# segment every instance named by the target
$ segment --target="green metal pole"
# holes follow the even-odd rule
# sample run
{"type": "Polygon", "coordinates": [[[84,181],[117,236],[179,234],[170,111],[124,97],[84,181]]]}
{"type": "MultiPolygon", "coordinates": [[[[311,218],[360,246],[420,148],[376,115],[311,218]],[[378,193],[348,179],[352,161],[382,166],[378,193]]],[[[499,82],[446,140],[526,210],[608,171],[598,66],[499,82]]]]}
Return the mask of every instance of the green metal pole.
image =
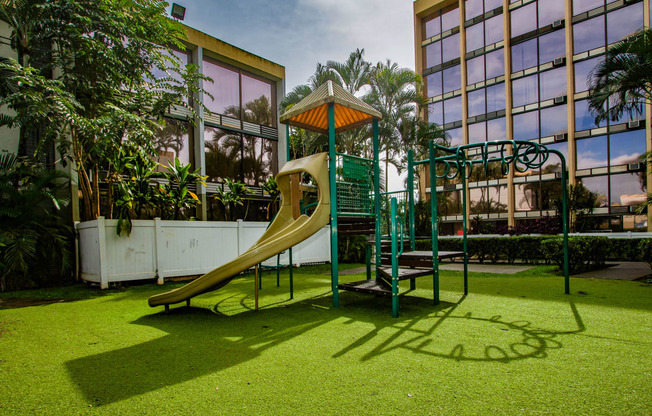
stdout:
{"type": "Polygon", "coordinates": [[[373,142],[373,154],[374,176],[374,202],[375,224],[375,264],[376,274],[381,264],[381,222],[380,207],[381,203],[380,186],[380,178],[379,155],[380,149],[378,120],[374,118],[372,122],[373,142]]]}
{"type": "Polygon", "coordinates": [[[431,219],[431,240],[433,256],[433,302],[436,306],[440,302],[439,293],[439,262],[438,231],[437,193],[436,191],[437,183],[436,170],[435,153],[433,143],[431,140],[429,143],[429,158],[430,180],[431,219]]]}
{"type": "Polygon", "coordinates": [[[290,129],[289,124],[286,124],[286,162],[289,162],[291,153],[290,150],[290,129]]]}
{"type": "Polygon", "coordinates": [[[463,208],[462,206],[463,214],[463,241],[464,263],[464,294],[467,295],[468,293],[468,253],[467,230],[467,188],[466,169],[465,165],[461,168],[464,170],[460,173],[462,174],[463,190],[463,208]]]}
{"type": "Polygon", "coordinates": [[[413,171],[414,167],[413,163],[414,153],[411,148],[408,152],[408,182],[407,186],[408,192],[408,214],[410,246],[410,250],[413,251],[415,250],[415,228],[414,185],[414,173],[413,171]]]}
{"type": "Polygon", "coordinates": [[[280,252],[277,256],[276,274],[277,280],[277,287],[281,286],[280,285],[280,254],[281,256],[280,252]]]}
{"type": "Polygon", "coordinates": [[[567,197],[567,176],[565,159],[561,153],[557,153],[561,160],[562,176],[562,218],[563,240],[564,262],[565,294],[570,294],[569,267],[569,254],[568,231],[568,220],[567,197]]]}
{"type": "Polygon", "coordinates": [[[292,248],[290,248],[289,251],[289,275],[290,295],[290,299],[293,299],[293,267],[292,252],[292,248]]]}
{"type": "Polygon", "coordinates": [[[391,245],[392,265],[392,317],[397,318],[399,314],[399,304],[398,293],[399,289],[398,284],[398,261],[397,222],[397,202],[396,198],[391,198],[391,208],[390,213],[391,217],[390,222],[391,245]]]}
{"type": "Polygon", "coordinates": [[[328,103],[328,134],[329,146],[328,150],[329,156],[330,201],[331,241],[331,277],[333,297],[333,307],[339,307],[338,276],[338,261],[337,204],[336,162],[334,107],[334,103],[328,103]]]}
{"type": "Polygon", "coordinates": [[[371,280],[371,246],[368,240],[365,246],[365,252],[366,272],[367,280],[371,280]]]}

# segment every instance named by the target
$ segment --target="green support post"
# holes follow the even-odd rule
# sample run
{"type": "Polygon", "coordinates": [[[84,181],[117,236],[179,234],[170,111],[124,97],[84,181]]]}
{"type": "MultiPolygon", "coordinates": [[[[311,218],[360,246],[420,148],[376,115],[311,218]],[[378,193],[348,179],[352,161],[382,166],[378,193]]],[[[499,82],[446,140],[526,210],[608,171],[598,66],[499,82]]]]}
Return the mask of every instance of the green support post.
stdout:
{"type": "Polygon", "coordinates": [[[415,250],[415,228],[414,185],[414,173],[413,171],[414,167],[413,163],[414,153],[411,148],[408,152],[408,164],[407,168],[408,178],[407,188],[408,192],[408,221],[410,244],[410,250],[413,251],[415,250]]]}
{"type": "Polygon", "coordinates": [[[381,265],[381,223],[380,207],[381,203],[380,198],[380,179],[379,156],[380,147],[379,140],[379,133],[378,120],[374,118],[372,122],[373,142],[373,154],[374,176],[374,203],[375,225],[375,263],[376,275],[378,275],[378,269],[381,265]]]}
{"type": "Polygon", "coordinates": [[[371,280],[371,246],[368,240],[366,245],[365,243],[365,256],[366,270],[366,274],[367,280],[371,280]]]}
{"type": "Polygon", "coordinates": [[[392,317],[397,318],[399,314],[399,300],[398,296],[399,292],[398,279],[398,262],[397,221],[397,202],[396,198],[391,198],[390,223],[392,266],[392,317]]]}
{"type": "Polygon", "coordinates": [[[293,267],[292,252],[292,248],[290,248],[289,251],[289,277],[290,295],[290,299],[293,299],[293,267]]]}
{"type": "Polygon", "coordinates": [[[286,162],[289,162],[290,160],[290,131],[289,124],[286,124],[286,162]]]}
{"type": "Polygon", "coordinates": [[[568,234],[568,220],[567,197],[567,182],[566,163],[562,153],[555,150],[548,150],[552,153],[556,154],[561,160],[562,178],[561,177],[562,185],[562,222],[563,240],[564,262],[563,266],[564,270],[565,288],[565,294],[570,294],[569,267],[569,257],[568,234]]]}
{"type": "Polygon", "coordinates": [[[330,201],[331,227],[331,277],[333,297],[333,307],[339,307],[338,276],[338,258],[337,203],[336,163],[335,134],[334,107],[334,103],[328,103],[328,134],[329,146],[328,150],[329,156],[330,201]]]}
{"type": "Polygon", "coordinates": [[[438,231],[438,220],[436,182],[437,179],[436,172],[435,151],[432,140],[429,143],[429,159],[430,181],[431,218],[431,238],[433,257],[433,302],[436,306],[440,302],[439,293],[439,262],[438,231]]]}
{"type": "Polygon", "coordinates": [[[468,252],[467,229],[467,185],[466,170],[466,166],[463,166],[462,178],[463,188],[463,206],[462,210],[463,216],[463,241],[464,263],[464,295],[468,295],[468,252]]]}

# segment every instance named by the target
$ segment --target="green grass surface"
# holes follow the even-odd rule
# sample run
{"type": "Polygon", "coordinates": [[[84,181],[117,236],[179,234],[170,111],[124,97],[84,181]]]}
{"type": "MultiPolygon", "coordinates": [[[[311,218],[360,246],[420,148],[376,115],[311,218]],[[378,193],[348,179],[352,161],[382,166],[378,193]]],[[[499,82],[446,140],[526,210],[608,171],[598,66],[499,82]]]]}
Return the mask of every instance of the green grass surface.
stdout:
{"type": "MultiPolygon", "coordinates": [[[[221,290],[192,299],[192,307],[173,306],[169,315],[147,305],[148,296],[180,285],[148,285],[105,291],[81,287],[1,295],[5,297],[58,297],[81,300],[38,306],[0,310],[0,415],[54,414],[161,415],[278,415],[297,414],[385,415],[467,414],[652,415],[652,286],[638,282],[571,279],[572,295],[563,295],[563,278],[553,275],[548,267],[541,267],[516,275],[470,274],[470,294],[463,299],[461,273],[442,272],[442,304],[433,307],[430,278],[418,279],[418,289],[401,297],[401,316],[392,319],[390,300],[341,291],[339,308],[332,308],[327,265],[295,269],[295,300],[288,300],[287,273],[282,274],[281,287],[276,289],[274,273],[265,274],[259,312],[254,310],[252,275],[239,278],[221,290]]],[[[341,281],[362,279],[362,275],[342,276],[341,281]]]]}

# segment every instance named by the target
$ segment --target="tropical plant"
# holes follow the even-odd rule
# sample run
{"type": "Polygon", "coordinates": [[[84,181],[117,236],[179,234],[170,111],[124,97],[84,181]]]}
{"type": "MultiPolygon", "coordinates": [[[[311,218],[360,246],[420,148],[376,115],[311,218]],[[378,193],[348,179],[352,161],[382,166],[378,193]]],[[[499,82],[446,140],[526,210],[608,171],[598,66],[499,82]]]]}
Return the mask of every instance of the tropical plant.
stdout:
{"type": "MultiPolygon", "coordinates": [[[[235,206],[244,206],[245,196],[252,192],[246,186],[246,185],[239,181],[235,181],[228,178],[224,178],[224,184],[229,189],[227,190],[218,187],[214,198],[220,202],[221,202],[225,209],[225,220],[227,221],[236,219],[235,206]]],[[[245,212],[245,219],[247,214],[245,212]]]]}
{"type": "Polygon", "coordinates": [[[70,246],[71,228],[63,223],[56,213],[69,203],[69,199],[60,197],[65,177],[61,172],[47,169],[39,164],[15,157],[13,154],[6,153],[0,156],[0,290],[4,291],[7,287],[16,288],[48,284],[54,279],[60,279],[71,271],[72,261],[72,253],[70,246]],[[10,285],[10,277],[17,279],[10,285]]]}
{"type": "Polygon", "coordinates": [[[278,187],[277,180],[273,177],[271,177],[260,187],[270,195],[271,199],[267,206],[267,220],[270,220],[271,216],[271,207],[276,204],[280,195],[280,190],[278,187]]]}
{"type": "Polygon", "coordinates": [[[178,158],[174,158],[174,163],[170,163],[162,174],[167,183],[158,184],[157,189],[157,197],[159,204],[160,214],[163,219],[173,219],[177,220],[186,219],[190,210],[200,204],[200,201],[196,194],[189,189],[191,184],[206,186],[205,182],[206,176],[200,174],[198,169],[192,172],[190,164],[182,164],[178,158]]]}

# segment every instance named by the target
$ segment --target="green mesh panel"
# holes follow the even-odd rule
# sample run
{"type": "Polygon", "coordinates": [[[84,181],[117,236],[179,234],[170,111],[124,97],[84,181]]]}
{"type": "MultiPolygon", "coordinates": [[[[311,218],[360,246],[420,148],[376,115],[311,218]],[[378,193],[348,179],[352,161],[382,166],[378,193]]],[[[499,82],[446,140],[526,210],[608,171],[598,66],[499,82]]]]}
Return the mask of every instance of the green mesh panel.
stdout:
{"type": "MultiPolygon", "coordinates": [[[[388,236],[390,227],[390,211],[391,209],[390,204],[391,198],[397,198],[397,215],[404,225],[408,224],[408,205],[407,191],[393,191],[395,192],[381,193],[381,235],[388,236]]],[[[406,230],[405,229],[404,234],[405,236],[406,230]]]]}
{"type": "Polygon", "coordinates": [[[337,210],[339,214],[350,215],[373,215],[372,185],[373,161],[348,155],[337,154],[337,210]]]}

